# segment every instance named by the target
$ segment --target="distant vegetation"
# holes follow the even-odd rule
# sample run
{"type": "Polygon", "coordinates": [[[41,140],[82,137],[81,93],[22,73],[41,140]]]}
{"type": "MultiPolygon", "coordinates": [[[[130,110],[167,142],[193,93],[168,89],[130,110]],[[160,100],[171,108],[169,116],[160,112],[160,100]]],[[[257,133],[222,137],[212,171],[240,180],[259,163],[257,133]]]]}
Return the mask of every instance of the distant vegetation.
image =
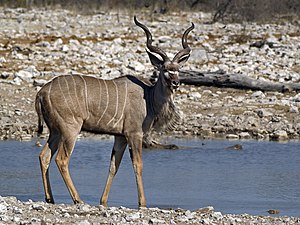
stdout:
{"type": "Polygon", "coordinates": [[[223,21],[243,22],[244,21],[263,21],[284,20],[295,21],[297,22],[300,16],[300,0],[63,0],[0,0],[0,6],[9,7],[22,7],[29,8],[33,7],[54,8],[64,8],[72,10],[79,10],[83,13],[93,13],[102,10],[112,10],[127,9],[132,11],[137,10],[148,10],[154,13],[165,13],[184,10],[187,11],[201,11],[212,12],[213,14],[212,22],[223,21]]]}

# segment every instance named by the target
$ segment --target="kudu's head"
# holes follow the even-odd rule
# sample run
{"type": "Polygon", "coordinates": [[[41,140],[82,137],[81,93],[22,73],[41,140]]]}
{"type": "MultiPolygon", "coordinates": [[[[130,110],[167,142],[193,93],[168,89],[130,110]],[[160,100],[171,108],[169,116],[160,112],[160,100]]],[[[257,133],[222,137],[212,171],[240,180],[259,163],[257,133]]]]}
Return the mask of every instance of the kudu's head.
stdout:
{"type": "Polygon", "coordinates": [[[170,60],[166,53],[158,47],[152,45],[152,36],[149,30],[145,25],[140,23],[134,15],[134,20],[135,24],[143,29],[146,35],[147,39],[146,43],[148,50],[146,50],[149,56],[151,62],[154,67],[159,70],[160,74],[163,78],[165,82],[170,89],[174,89],[178,88],[179,84],[179,70],[181,65],[188,60],[191,50],[187,42],[187,36],[190,31],[194,29],[194,24],[191,25],[184,33],[182,37],[182,43],[183,49],[176,54],[172,60],[170,60]],[[157,57],[152,53],[155,53],[161,56],[162,60],[157,57]]]}

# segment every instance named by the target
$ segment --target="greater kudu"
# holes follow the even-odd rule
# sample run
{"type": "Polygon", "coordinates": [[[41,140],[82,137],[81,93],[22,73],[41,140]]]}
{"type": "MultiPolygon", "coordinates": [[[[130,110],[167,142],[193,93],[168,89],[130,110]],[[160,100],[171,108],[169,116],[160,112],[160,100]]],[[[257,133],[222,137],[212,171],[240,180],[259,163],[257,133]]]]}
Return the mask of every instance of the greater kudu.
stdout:
{"type": "Polygon", "coordinates": [[[49,130],[49,137],[39,156],[46,201],[50,203],[55,203],[51,190],[48,171],[50,162],[54,154],[58,151],[55,160],[74,203],[82,203],[69,174],[68,164],[78,135],[81,130],[97,133],[113,134],[115,139],[112,151],[109,173],[104,191],[101,198],[101,204],[106,206],[113,179],[118,170],[125,149],[128,144],[137,183],[139,207],[146,205],[142,180],[142,139],[153,128],[169,122],[174,108],[172,97],[174,90],[179,86],[179,66],[188,59],[191,50],[187,43],[187,35],[194,27],[194,23],[185,31],[182,37],[183,49],[176,54],[171,61],[164,51],[152,45],[152,35],[146,26],[142,24],[134,17],[135,24],[144,30],[147,38],[147,52],[153,65],[159,72],[159,78],[155,85],[151,86],[130,75],[110,80],[105,80],[90,76],[74,75],[64,75],[56,77],[42,87],[37,94],[35,105],[38,116],[38,134],[42,133],[44,120],[49,130]],[[160,55],[162,60],[157,57],[152,53],[160,55]]]}

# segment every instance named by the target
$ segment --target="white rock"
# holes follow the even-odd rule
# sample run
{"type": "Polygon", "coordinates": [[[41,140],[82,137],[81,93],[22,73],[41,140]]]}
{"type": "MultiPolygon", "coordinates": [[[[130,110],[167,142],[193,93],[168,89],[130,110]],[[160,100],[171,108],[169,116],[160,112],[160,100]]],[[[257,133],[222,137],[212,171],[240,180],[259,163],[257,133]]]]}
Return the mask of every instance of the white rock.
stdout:
{"type": "Polygon", "coordinates": [[[160,36],[158,39],[159,43],[164,43],[172,41],[172,38],[168,36],[160,36]]]}
{"type": "Polygon", "coordinates": [[[33,66],[29,66],[28,68],[21,70],[15,73],[15,77],[28,82],[32,81],[32,77],[33,78],[39,75],[39,73],[35,67],[33,66]]]}
{"type": "Polygon", "coordinates": [[[251,138],[251,135],[247,132],[241,132],[240,134],[239,132],[239,137],[242,139],[247,139],[251,138]]]}
{"type": "Polygon", "coordinates": [[[79,204],[78,207],[80,210],[81,211],[87,212],[90,211],[91,208],[90,205],[86,204],[79,204]]]}
{"type": "Polygon", "coordinates": [[[33,209],[37,210],[41,210],[42,211],[46,210],[46,207],[39,203],[33,203],[32,206],[33,209]]]}
{"type": "Polygon", "coordinates": [[[1,223],[0,224],[2,225],[7,224],[9,223],[2,223],[3,221],[6,222],[10,221],[11,219],[12,218],[6,215],[0,215],[0,219],[1,223]]]}
{"type": "Polygon", "coordinates": [[[202,94],[203,93],[204,94],[211,95],[212,93],[212,91],[210,90],[203,90],[202,94]]]}
{"type": "Polygon", "coordinates": [[[154,224],[166,224],[166,221],[159,219],[155,218],[151,218],[150,221],[150,225],[151,223],[154,224]]]}
{"type": "Polygon", "coordinates": [[[264,98],[265,96],[265,94],[261,91],[255,91],[251,96],[251,97],[256,98],[264,98]]]}
{"type": "Polygon", "coordinates": [[[131,221],[136,220],[140,218],[141,218],[141,214],[138,212],[136,213],[134,213],[127,215],[125,219],[128,221],[131,221]]]}
{"type": "Polygon", "coordinates": [[[198,92],[190,92],[188,95],[189,98],[192,99],[200,99],[202,95],[198,92]]]}
{"type": "Polygon", "coordinates": [[[4,57],[0,57],[0,63],[6,63],[6,59],[4,57]]]}
{"type": "Polygon", "coordinates": [[[277,130],[279,131],[275,131],[272,135],[272,137],[276,140],[280,140],[278,141],[283,140],[288,140],[288,135],[286,131],[282,130],[277,130]]]}
{"type": "Polygon", "coordinates": [[[211,224],[211,220],[209,218],[205,218],[201,220],[201,223],[204,224],[211,224]]]}
{"type": "Polygon", "coordinates": [[[189,211],[191,210],[187,210],[185,213],[186,218],[189,220],[193,219],[196,213],[194,212],[189,211]]]}
{"type": "Polygon", "coordinates": [[[14,216],[13,221],[19,224],[21,220],[19,217],[14,216]]]}
{"type": "Polygon", "coordinates": [[[91,224],[88,220],[85,220],[81,221],[75,224],[80,225],[90,225],[91,224]]]}
{"type": "Polygon", "coordinates": [[[0,213],[5,213],[7,211],[7,207],[5,203],[1,203],[0,206],[0,213]]]}
{"type": "Polygon", "coordinates": [[[138,72],[141,72],[145,70],[145,66],[141,63],[137,61],[131,61],[128,66],[128,68],[129,68],[138,72]]]}
{"type": "Polygon", "coordinates": [[[79,41],[75,39],[72,39],[68,42],[72,45],[80,46],[81,45],[79,41]]]}
{"type": "Polygon", "coordinates": [[[35,86],[39,86],[40,87],[44,85],[46,82],[47,84],[47,80],[41,79],[36,79],[33,81],[33,85],[35,86]]]}
{"type": "Polygon", "coordinates": [[[52,45],[47,41],[43,41],[36,43],[36,46],[41,47],[46,47],[44,48],[49,47],[52,45]]]}
{"type": "Polygon", "coordinates": [[[234,134],[227,134],[226,137],[228,139],[239,139],[239,136],[234,134]]]}
{"type": "Polygon", "coordinates": [[[54,48],[60,48],[63,43],[63,40],[60,38],[56,40],[53,44],[54,48]]]}
{"type": "Polygon", "coordinates": [[[218,219],[221,219],[223,216],[221,212],[215,212],[211,215],[214,215],[212,216],[218,219]]]}
{"type": "Polygon", "coordinates": [[[61,51],[66,52],[70,51],[69,50],[69,47],[67,45],[63,45],[61,49],[61,51]]]}
{"type": "Polygon", "coordinates": [[[9,72],[4,71],[4,73],[3,71],[0,75],[0,78],[5,79],[6,79],[13,76],[13,74],[9,72]]]}
{"type": "Polygon", "coordinates": [[[14,78],[14,80],[12,82],[12,84],[17,85],[21,85],[22,84],[22,80],[18,77],[14,78]]]}
{"type": "Polygon", "coordinates": [[[296,106],[291,106],[289,110],[289,112],[294,113],[298,113],[299,111],[298,107],[296,106]]]}
{"type": "Polygon", "coordinates": [[[291,100],[296,102],[300,102],[300,93],[297,94],[293,97],[291,97],[291,100]]]}
{"type": "Polygon", "coordinates": [[[27,58],[27,56],[19,53],[16,53],[14,56],[14,58],[21,60],[26,60],[27,58]]]}

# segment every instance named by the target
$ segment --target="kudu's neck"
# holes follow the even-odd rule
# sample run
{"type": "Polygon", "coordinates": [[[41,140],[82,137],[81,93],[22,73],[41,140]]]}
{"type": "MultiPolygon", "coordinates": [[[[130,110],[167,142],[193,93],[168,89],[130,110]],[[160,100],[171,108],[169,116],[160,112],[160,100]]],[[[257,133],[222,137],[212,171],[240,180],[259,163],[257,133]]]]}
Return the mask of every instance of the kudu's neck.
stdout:
{"type": "Polygon", "coordinates": [[[154,113],[156,114],[160,113],[165,104],[169,102],[173,97],[173,93],[172,91],[165,81],[163,72],[160,71],[158,80],[157,81],[152,90],[153,106],[154,113]]]}
{"type": "Polygon", "coordinates": [[[152,128],[157,131],[163,131],[172,130],[179,124],[180,120],[180,112],[176,107],[173,101],[173,92],[167,84],[164,77],[164,75],[161,71],[157,83],[151,88],[150,101],[150,105],[149,105],[151,110],[149,116],[150,121],[151,119],[152,128]]]}

